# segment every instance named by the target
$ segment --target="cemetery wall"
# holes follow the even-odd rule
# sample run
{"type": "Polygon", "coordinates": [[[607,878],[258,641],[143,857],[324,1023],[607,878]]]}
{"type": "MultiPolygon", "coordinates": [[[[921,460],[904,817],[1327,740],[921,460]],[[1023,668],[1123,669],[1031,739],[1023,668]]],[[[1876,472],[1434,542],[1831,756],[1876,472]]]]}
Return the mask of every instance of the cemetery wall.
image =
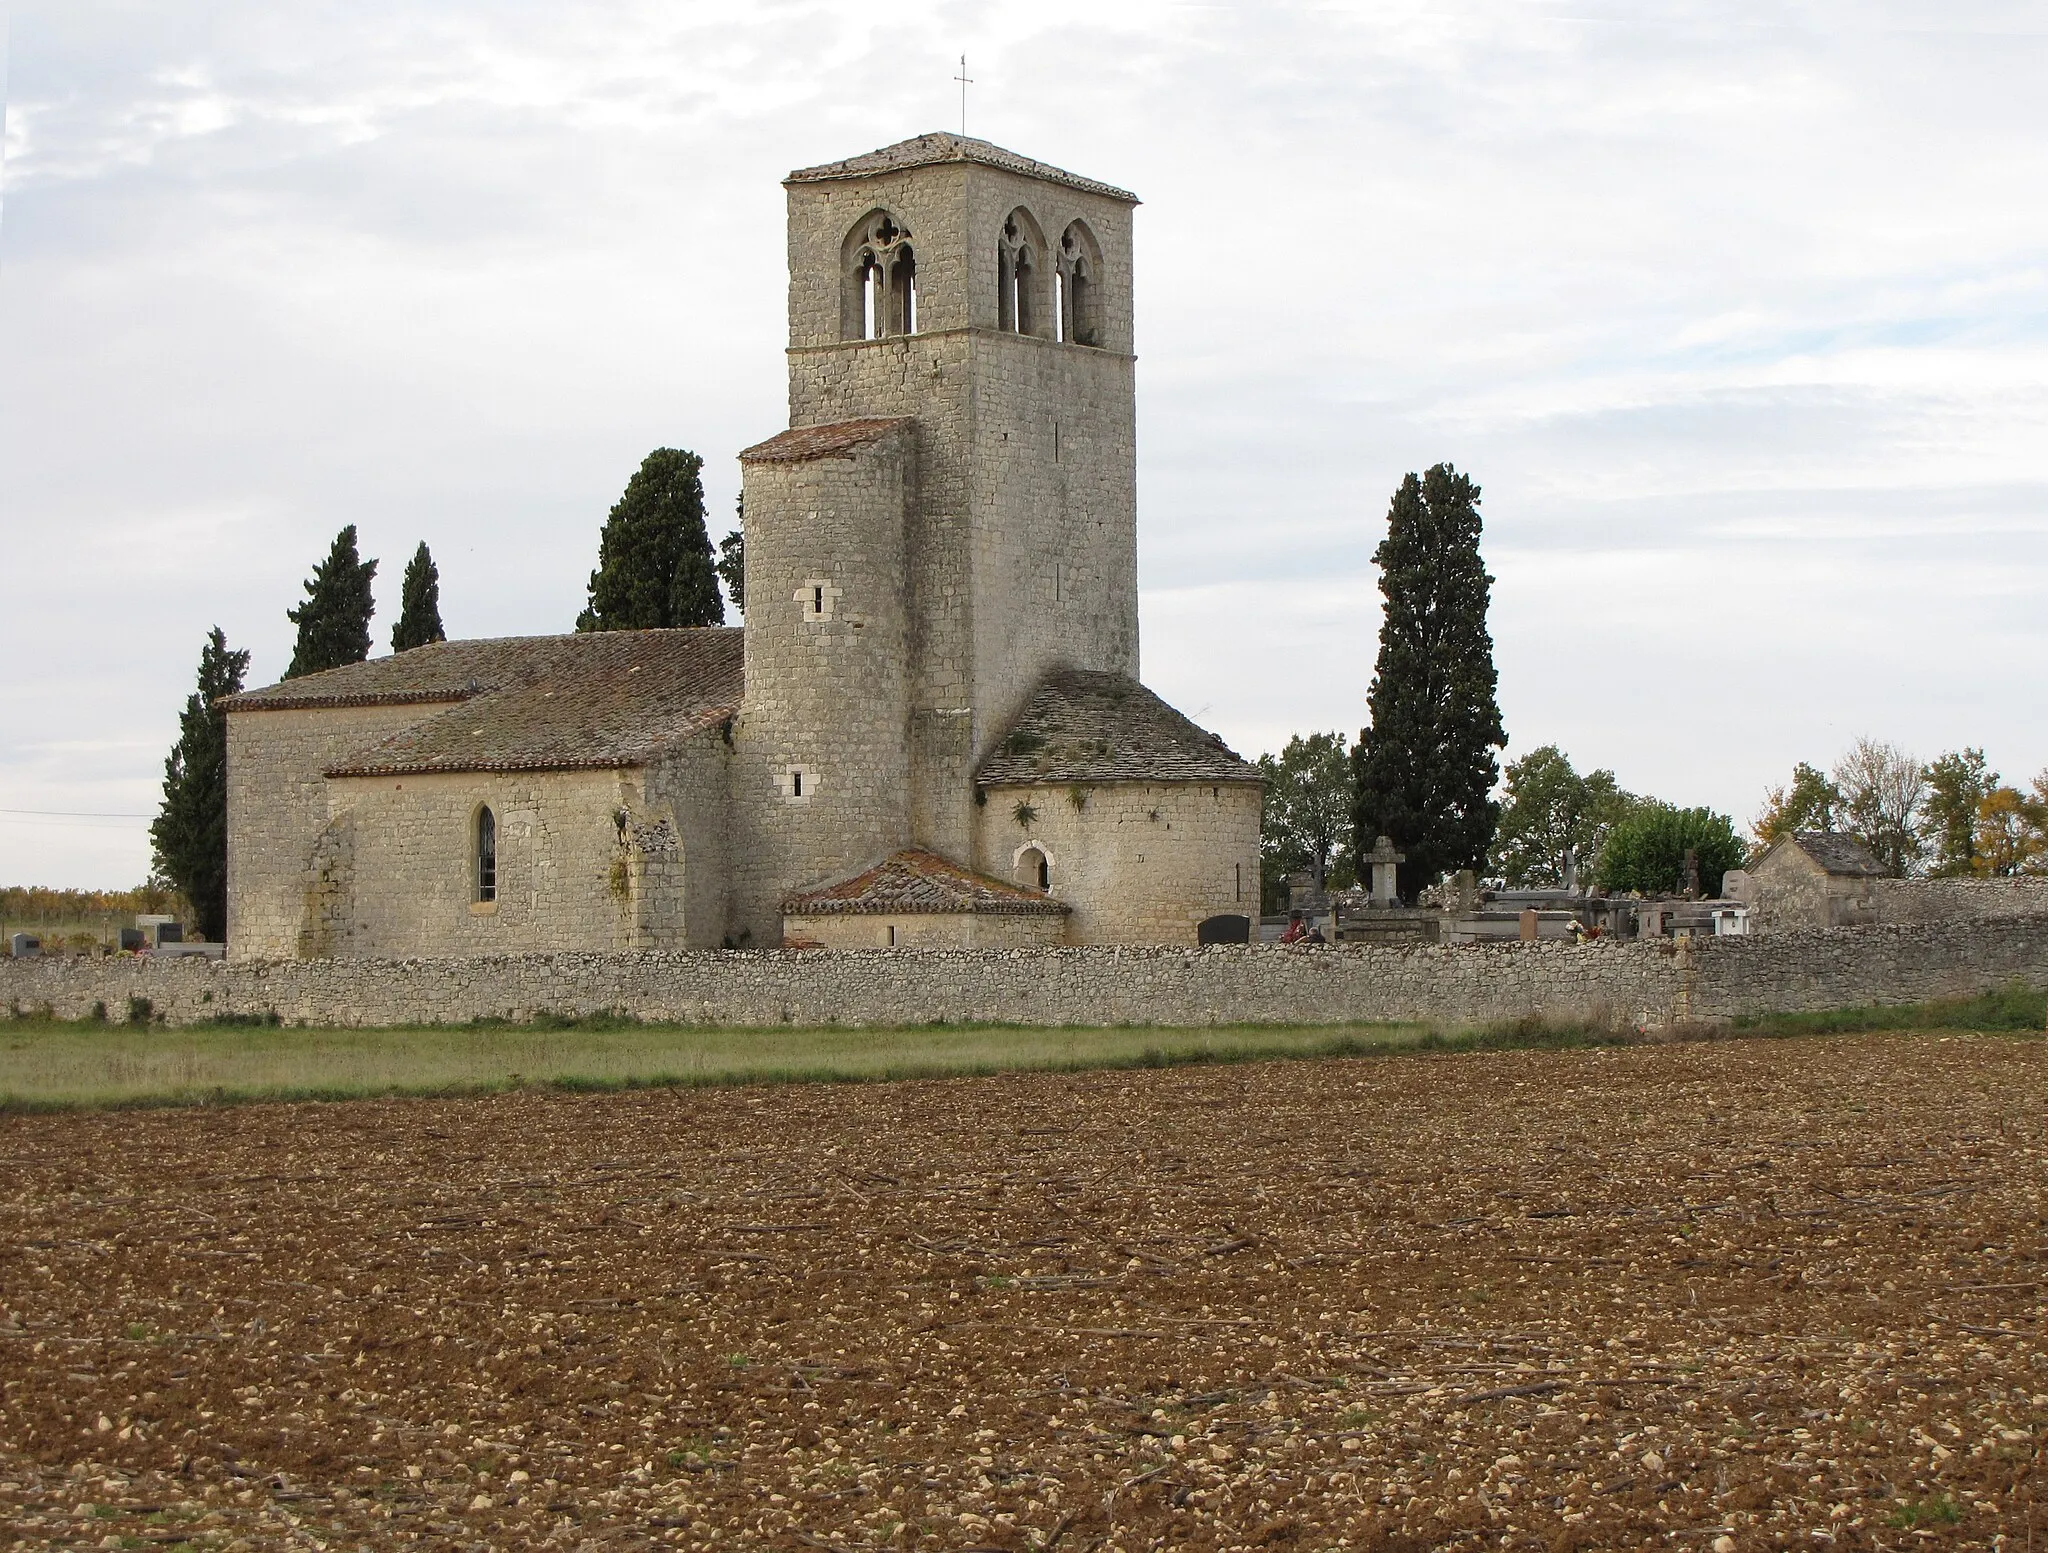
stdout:
{"type": "Polygon", "coordinates": [[[118,1020],[137,997],[171,1025],[251,1015],[318,1025],[390,1025],[622,1011],[645,1019],[731,1026],[904,1024],[975,1021],[1054,1025],[1292,1023],[1425,1019],[1456,1025],[1537,1013],[1563,1018],[1605,1015],[1649,1022],[1916,1000],[1990,990],[2016,978],[2048,985],[2048,915],[1919,928],[1814,929],[1752,938],[1463,946],[1334,946],[1305,952],[1267,946],[1209,948],[1113,947],[930,950],[678,951],[619,954],[539,954],[445,960],[165,961],[55,959],[0,962],[0,1009],[90,1018],[96,1003],[118,1020]]]}

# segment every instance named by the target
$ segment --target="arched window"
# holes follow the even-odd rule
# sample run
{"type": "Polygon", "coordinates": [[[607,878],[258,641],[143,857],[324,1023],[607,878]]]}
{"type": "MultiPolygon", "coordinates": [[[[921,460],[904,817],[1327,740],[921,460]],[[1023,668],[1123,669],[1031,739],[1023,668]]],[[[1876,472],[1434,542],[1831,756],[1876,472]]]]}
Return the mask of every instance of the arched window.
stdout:
{"type": "Polygon", "coordinates": [[[1050,893],[1050,865],[1046,853],[1037,847],[1029,847],[1022,852],[1017,865],[1017,878],[1025,889],[1034,889],[1041,893],[1050,893]]]}
{"type": "Polygon", "coordinates": [[[842,246],[842,339],[869,340],[916,332],[918,325],[914,258],[908,243],[909,233],[885,210],[871,211],[851,228],[842,246]]]}
{"type": "Polygon", "coordinates": [[[1057,262],[1059,286],[1055,289],[1061,316],[1055,338],[1064,342],[1098,347],[1103,343],[1098,290],[1101,267],[1100,247],[1086,224],[1077,220],[1068,226],[1062,236],[1057,262]]]}
{"type": "Polygon", "coordinates": [[[1044,318],[1050,310],[1042,293],[1046,245],[1031,212],[1020,206],[1005,220],[997,242],[997,323],[1001,330],[1023,334],[1046,334],[1044,318]]]}
{"type": "Polygon", "coordinates": [[[907,241],[899,246],[890,270],[890,304],[889,315],[892,333],[915,334],[918,328],[915,256],[907,241]]]}
{"type": "Polygon", "coordinates": [[[475,828],[475,899],[479,902],[495,902],[497,887],[497,830],[494,816],[489,806],[480,806],[476,813],[475,828]]]}

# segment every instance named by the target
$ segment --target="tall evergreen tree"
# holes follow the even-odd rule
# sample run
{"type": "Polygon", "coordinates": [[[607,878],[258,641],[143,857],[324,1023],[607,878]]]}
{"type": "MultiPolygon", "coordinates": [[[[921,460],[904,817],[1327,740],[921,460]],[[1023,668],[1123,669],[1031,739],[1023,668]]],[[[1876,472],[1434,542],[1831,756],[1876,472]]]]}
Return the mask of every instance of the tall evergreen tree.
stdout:
{"type": "Polygon", "coordinates": [[[286,615],[297,627],[294,653],[283,678],[288,679],[366,660],[371,646],[370,622],[375,610],[371,587],[378,562],[359,560],[356,527],[351,523],[338,532],[328,555],[304,585],[307,598],[286,615]]]}
{"type": "Polygon", "coordinates": [[[180,736],[166,760],[162,807],[151,828],[154,874],[169,879],[193,906],[199,936],[209,941],[224,941],[227,910],[227,846],[226,715],[217,702],[242,690],[249,659],[248,651],[228,649],[223,630],[215,626],[202,649],[196,689],[180,717],[180,736]]]}
{"type": "Polygon", "coordinates": [[[744,491],[737,500],[735,530],[727,534],[720,543],[715,569],[735,609],[743,613],[745,609],[744,515],[744,491]]]}
{"type": "Polygon", "coordinates": [[[423,540],[408,564],[403,578],[401,614],[393,632],[392,649],[397,652],[447,639],[439,613],[438,570],[423,540]]]}
{"type": "Polygon", "coordinates": [[[588,603],[575,624],[578,631],[721,625],[724,615],[704,513],[700,458],[689,451],[663,448],[650,452],[609,514],[601,537],[599,566],[590,576],[588,603]]]}
{"type": "Polygon", "coordinates": [[[1489,796],[1500,773],[1494,752],[1507,744],[1496,698],[1497,678],[1487,624],[1491,582],[1480,557],[1479,487],[1447,463],[1405,477],[1390,503],[1388,535],[1374,553],[1385,603],[1375,674],[1369,697],[1370,722],[1353,752],[1355,856],[1370,851],[1377,835],[1386,834],[1407,854],[1397,881],[1403,897],[1455,870],[1482,867],[1493,840],[1500,810],[1489,796]]]}

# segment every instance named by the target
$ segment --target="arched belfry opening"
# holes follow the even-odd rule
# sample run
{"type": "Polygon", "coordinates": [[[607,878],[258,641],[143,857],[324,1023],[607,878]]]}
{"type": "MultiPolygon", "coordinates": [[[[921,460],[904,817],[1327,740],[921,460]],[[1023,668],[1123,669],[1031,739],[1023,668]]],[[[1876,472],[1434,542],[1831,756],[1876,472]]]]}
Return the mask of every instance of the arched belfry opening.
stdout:
{"type": "Polygon", "coordinates": [[[1001,228],[996,245],[997,323],[1002,331],[1044,336],[1053,332],[1047,325],[1056,314],[1050,303],[1047,246],[1038,225],[1028,210],[1020,206],[1012,211],[1001,228]]]}
{"type": "Polygon", "coordinates": [[[916,332],[919,327],[916,264],[908,230],[884,209],[872,210],[852,227],[842,247],[842,339],[871,340],[916,332]]]}
{"type": "Polygon", "coordinates": [[[1102,342],[1100,280],[1102,263],[1100,245],[1084,221],[1071,222],[1062,235],[1056,260],[1057,341],[1099,348],[1102,342]]]}

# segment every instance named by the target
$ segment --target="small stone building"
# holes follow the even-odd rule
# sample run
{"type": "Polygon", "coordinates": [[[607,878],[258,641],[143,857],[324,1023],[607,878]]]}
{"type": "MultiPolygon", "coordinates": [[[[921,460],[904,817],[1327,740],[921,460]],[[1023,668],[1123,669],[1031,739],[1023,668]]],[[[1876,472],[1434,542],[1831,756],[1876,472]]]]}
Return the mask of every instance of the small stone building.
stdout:
{"type": "Polygon", "coordinates": [[[1856,837],[1836,832],[1802,831],[1779,835],[1754,864],[1724,880],[1724,891],[1751,907],[1751,925],[1755,931],[1868,925],[1879,920],[1876,882],[1891,876],[1884,862],[1856,837]]]}
{"type": "Polygon", "coordinates": [[[788,177],[790,429],[743,452],[748,606],[744,627],[437,644],[232,697],[229,714],[229,945],[233,956],[427,955],[800,942],[1196,943],[1205,920],[1257,913],[1260,774],[1138,683],[1131,194],[965,137],[934,133],[788,177]]]}

